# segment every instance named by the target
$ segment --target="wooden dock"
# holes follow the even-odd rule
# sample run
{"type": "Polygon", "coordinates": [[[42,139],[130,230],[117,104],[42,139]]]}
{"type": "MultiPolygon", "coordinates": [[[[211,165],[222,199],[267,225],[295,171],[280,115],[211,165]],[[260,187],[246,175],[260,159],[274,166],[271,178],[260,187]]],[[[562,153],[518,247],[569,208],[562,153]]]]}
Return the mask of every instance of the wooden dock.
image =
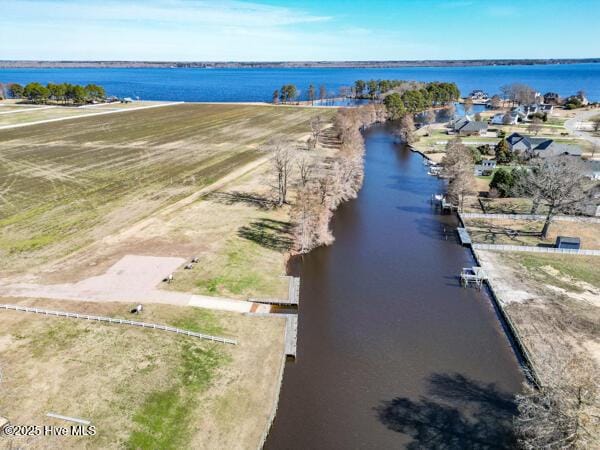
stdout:
{"type": "Polygon", "coordinates": [[[288,291],[288,295],[286,299],[268,298],[252,298],[248,300],[256,303],[260,303],[281,306],[299,306],[300,278],[296,277],[289,277],[288,291]]]}
{"type": "Polygon", "coordinates": [[[462,246],[470,246],[472,243],[470,236],[466,228],[462,228],[460,227],[456,229],[462,246]]]}
{"type": "Polygon", "coordinates": [[[286,318],[285,337],[285,356],[296,358],[297,342],[297,338],[298,316],[293,314],[289,314],[286,318]]]}

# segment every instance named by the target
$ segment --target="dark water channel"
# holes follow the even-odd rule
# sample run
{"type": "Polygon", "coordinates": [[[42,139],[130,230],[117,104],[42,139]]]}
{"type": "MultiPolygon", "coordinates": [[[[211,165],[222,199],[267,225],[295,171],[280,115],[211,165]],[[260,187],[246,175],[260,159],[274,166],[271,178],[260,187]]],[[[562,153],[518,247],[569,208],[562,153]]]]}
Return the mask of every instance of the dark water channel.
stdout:
{"type": "Polygon", "coordinates": [[[334,230],[336,241],[332,246],[314,251],[301,262],[298,269],[302,278],[297,361],[287,363],[277,416],[266,445],[267,449],[285,449],[502,448],[511,447],[510,422],[515,409],[511,400],[523,380],[516,357],[489,298],[484,292],[460,288],[457,277],[460,269],[473,264],[471,254],[457,244],[453,232],[445,239],[443,229],[456,227],[455,217],[438,214],[429,204],[430,194],[442,191],[441,181],[429,176],[420,156],[394,143],[389,133],[380,128],[368,131],[365,182],[358,199],[343,205],[335,215],[334,230]]]}

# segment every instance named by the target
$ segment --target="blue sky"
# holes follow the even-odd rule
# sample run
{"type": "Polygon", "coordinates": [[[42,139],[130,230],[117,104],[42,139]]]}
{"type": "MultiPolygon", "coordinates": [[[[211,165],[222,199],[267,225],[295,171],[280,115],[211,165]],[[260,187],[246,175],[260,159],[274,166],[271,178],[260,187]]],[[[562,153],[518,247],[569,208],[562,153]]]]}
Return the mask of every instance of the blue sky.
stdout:
{"type": "Polygon", "coordinates": [[[509,58],[567,58],[600,57],[600,0],[500,0],[496,1],[466,0],[403,0],[389,1],[311,0],[291,2],[270,0],[240,1],[157,0],[2,0],[0,19],[0,59],[95,60],[262,61],[285,60],[390,60],[509,58]]]}

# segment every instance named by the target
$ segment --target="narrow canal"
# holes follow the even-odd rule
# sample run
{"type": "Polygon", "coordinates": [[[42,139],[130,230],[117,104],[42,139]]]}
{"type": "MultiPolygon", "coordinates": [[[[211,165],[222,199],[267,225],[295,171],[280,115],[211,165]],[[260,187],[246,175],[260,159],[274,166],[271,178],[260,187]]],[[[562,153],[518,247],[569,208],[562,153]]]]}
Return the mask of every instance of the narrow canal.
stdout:
{"type": "Polygon", "coordinates": [[[420,156],[394,143],[390,134],[380,127],[367,132],[365,182],[358,199],[343,205],[335,215],[334,229],[336,241],[331,247],[319,249],[306,256],[298,269],[302,278],[297,360],[286,365],[278,412],[266,445],[267,449],[505,448],[511,446],[510,425],[514,411],[512,397],[523,381],[516,357],[503,331],[491,302],[485,293],[460,287],[457,278],[461,268],[472,265],[471,255],[456,243],[453,231],[455,218],[435,212],[428,202],[432,193],[441,192],[442,182],[429,176],[420,156]],[[446,241],[443,227],[452,228],[446,241]]]}

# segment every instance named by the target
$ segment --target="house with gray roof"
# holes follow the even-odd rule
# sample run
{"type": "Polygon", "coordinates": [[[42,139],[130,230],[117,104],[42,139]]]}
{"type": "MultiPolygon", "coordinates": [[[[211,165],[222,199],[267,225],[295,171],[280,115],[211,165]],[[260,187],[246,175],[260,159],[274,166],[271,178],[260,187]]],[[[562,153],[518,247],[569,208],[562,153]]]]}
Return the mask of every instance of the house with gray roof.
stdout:
{"type": "Polygon", "coordinates": [[[504,113],[498,113],[493,116],[490,123],[494,125],[515,125],[521,120],[521,116],[517,112],[513,111],[511,111],[504,113]]]}
{"type": "Polygon", "coordinates": [[[576,145],[558,143],[551,139],[545,138],[539,138],[522,135],[518,133],[514,133],[506,138],[509,150],[524,155],[542,157],[542,158],[555,156],[566,155],[582,157],[582,149],[576,145]]]}
{"type": "Polygon", "coordinates": [[[466,116],[467,117],[460,118],[452,122],[451,123],[451,128],[454,133],[464,136],[477,135],[484,135],[487,133],[488,125],[486,122],[480,121],[475,121],[466,116]]]}

